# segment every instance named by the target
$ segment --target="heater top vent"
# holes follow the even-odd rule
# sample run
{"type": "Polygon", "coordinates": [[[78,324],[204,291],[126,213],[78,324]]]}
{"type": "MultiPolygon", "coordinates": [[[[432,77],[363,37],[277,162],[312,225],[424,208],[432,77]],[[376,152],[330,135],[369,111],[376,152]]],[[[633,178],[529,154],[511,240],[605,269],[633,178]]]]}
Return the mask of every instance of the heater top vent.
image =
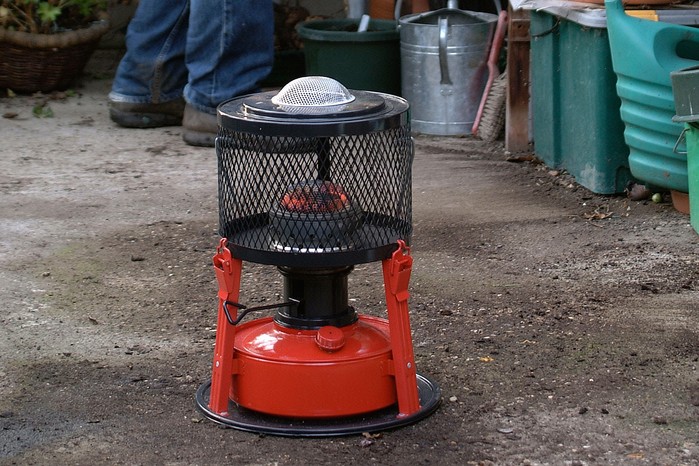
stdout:
{"type": "Polygon", "coordinates": [[[219,127],[227,130],[264,136],[278,136],[311,138],[361,135],[403,127],[409,128],[408,102],[400,97],[376,92],[359,90],[349,90],[338,82],[330,78],[315,76],[300,78],[289,83],[279,91],[269,91],[237,97],[221,104],[217,110],[219,127]]]}
{"type": "Polygon", "coordinates": [[[272,103],[279,106],[284,110],[291,113],[308,114],[323,114],[336,112],[343,109],[345,105],[354,101],[354,97],[345,86],[333,79],[320,76],[310,76],[296,79],[286,85],[271,99],[272,103]]]}

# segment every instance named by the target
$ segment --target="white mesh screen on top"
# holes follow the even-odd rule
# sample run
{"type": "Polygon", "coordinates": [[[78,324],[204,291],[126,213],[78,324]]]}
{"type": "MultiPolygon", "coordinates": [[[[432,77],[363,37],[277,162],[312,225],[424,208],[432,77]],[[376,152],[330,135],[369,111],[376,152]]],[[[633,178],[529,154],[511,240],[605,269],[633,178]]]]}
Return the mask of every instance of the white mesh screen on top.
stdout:
{"type": "Polygon", "coordinates": [[[271,100],[273,104],[277,105],[289,113],[306,114],[325,114],[341,111],[345,105],[355,100],[354,96],[339,82],[331,78],[319,76],[309,76],[293,80],[283,87],[271,100]]]}

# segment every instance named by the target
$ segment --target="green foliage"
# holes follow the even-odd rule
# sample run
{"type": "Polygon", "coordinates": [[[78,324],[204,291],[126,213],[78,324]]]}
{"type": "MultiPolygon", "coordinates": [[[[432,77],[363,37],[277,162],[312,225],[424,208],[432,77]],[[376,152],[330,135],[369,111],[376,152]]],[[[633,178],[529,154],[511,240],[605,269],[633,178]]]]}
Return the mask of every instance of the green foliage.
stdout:
{"type": "Polygon", "coordinates": [[[54,23],[61,14],[62,10],[59,6],[52,5],[47,2],[39,2],[37,10],[38,15],[42,23],[54,23]]]}
{"type": "Polygon", "coordinates": [[[0,27],[12,30],[47,34],[64,30],[77,29],[88,25],[97,18],[98,13],[106,9],[107,0],[0,0],[0,27]]]}
{"type": "Polygon", "coordinates": [[[50,106],[46,103],[41,103],[34,106],[32,112],[34,117],[39,118],[50,118],[54,117],[54,113],[50,106]]]}

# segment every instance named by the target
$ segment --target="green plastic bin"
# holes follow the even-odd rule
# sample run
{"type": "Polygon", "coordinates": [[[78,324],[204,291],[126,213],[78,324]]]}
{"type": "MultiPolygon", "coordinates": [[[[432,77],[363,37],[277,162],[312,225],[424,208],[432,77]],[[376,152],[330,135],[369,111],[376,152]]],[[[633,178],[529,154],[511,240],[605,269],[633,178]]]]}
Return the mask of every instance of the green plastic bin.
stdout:
{"type": "Polygon", "coordinates": [[[531,11],[531,76],[532,130],[536,155],[549,167],[565,169],[583,186],[596,193],[611,194],[623,192],[628,182],[633,179],[628,162],[629,150],[624,140],[624,125],[619,114],[620,100],[616,92],[616,80],[613,70],[605,17],[599,11],[587,12],[559,7],[547,10],[531,11]]]}
{"type": "Polygon", "coordinates": [[[335,79],[350,89],[367,90],[399,95],[401,91],[400,70],[400,37],[396,21],[372,19],[366,32],[357,32],[360,19],[327,19],[305,22],[298,25],[297,30],[303,42],[305,58],[306,74],[310,76],[325,76],[335,79]]]}

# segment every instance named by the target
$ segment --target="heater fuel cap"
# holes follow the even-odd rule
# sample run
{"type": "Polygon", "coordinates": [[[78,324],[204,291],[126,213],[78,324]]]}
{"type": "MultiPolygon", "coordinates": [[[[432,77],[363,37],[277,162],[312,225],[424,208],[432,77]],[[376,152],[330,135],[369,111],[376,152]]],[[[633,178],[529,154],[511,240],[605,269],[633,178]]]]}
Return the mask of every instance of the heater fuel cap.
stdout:
{"type": "Polygon", "coordinates": [[[344,346],[345,342],[344,332],[340,328],[333,326],[323,326],[318,331],[315,338],[316,343],[321,349],[329,352],[333,352],[339,350],[344,346]]]}

